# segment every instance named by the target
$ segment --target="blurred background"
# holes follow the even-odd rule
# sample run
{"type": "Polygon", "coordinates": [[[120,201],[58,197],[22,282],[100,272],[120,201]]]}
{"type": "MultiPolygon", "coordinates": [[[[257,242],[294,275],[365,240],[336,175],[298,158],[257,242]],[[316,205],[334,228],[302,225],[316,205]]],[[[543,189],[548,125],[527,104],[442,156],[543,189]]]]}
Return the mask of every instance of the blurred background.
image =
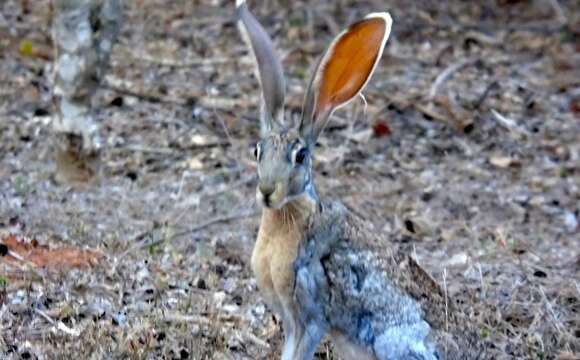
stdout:
{"type": "MultiPolygon", "coordinates": [[[[260,94],[251,59],[236,29],[233,0],[168,1],[140,0],[122,2],[119,34],[88,101],[101,146],[87,157],[66,142],[64,151],[54,124],[61,104],[53,98],[59,50],[53,37],[54,4],[47,0],[1,0],[0,7],[0,327],[1,358],[54,358],[74,353],[83,358],[122,357],[202,359],[255,359],[280,357],[280,326],[259,297],[248,263],[259,220],[259,208],[254,199],[256,180],[252,149],[259,136],[258,109],[260,94]]],[[[364,93],[367,105],[357,100],[334,115],[315,153],[315,177],[322,197],[339,198],[382,231],[396,247],[408,249],[454,299],[457,310],[468,314],[478,325],[494,359],[578,359],[580,345],[580,2],[572,0],[418,1],[247,1],[250,8],[272,37],[284,63],[287,79],[287,117],[298,118],[312,67],[336,33],[370,12],[390,10],[395,23],[382,60],[364,93]]],[[[322,359],[340,359],[326,343],[316,355],[322,359]]]]}

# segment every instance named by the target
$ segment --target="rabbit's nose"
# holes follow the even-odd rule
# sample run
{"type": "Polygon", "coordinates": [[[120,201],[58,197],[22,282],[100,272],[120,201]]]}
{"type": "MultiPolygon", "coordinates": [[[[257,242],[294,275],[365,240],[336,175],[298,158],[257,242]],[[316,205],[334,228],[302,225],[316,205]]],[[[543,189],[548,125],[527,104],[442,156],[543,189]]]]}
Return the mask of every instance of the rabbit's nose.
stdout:
{"type": "Polygon", "coordinates": [[[272,193],[275,191],[275,186],[268,184],[260,184],[259,186],[259,190],[263,196],[266,201],[266,203],[272,193]]]}

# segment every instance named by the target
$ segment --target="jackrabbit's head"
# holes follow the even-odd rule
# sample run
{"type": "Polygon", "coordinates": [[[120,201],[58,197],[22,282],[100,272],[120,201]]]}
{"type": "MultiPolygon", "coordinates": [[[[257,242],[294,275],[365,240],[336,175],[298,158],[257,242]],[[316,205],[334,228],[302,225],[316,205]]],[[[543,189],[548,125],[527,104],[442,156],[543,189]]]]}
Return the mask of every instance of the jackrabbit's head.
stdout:
{"type": "Polygon", "coordinates": [[[259,183],[257,190],[258,201],[268,207],[280,208],[293,199],[305,193],[314,192],[311,173],[312,152],[317,139],[334,111],[349,102],[359,94],[369,80],[380,59],[391,29],[392,19],[388,13],[374,13],[367,16],[341,33],[334,39],[317,65],[306,93],[300,122],[297,126],[285,120],[284,111],[285,83],[281,61],[275,52],[269,36],[248,9],[245,0],[236,0],[240,32],[254,55],[256,67],[256,74],[262,88],[262,100],[260,118],[262,139],[256,144],[255,153],[258,164],[259,183]]]}

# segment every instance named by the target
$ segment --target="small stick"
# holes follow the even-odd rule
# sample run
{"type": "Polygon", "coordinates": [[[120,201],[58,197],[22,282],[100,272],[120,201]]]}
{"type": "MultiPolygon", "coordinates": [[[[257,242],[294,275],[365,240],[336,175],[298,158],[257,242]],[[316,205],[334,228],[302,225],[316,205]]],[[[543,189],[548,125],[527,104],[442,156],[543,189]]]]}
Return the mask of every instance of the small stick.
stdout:
{"type": "MultiPolygon", "coordinates": [[[[256,174],[251,174],[240,179],[236,181],[227,183],[223,183],[218,186],[216,186],[197,194],[197,199],[193,206],[198,207],[199,205],[197,202],[207,198],[216,196],[232,189],[237,189],[243,186],[252,181],[256,178],[256,174]]],[[[185,212],[181,212],[177,217],[172,216],[173,224],[178,223],[185,214],[185,212]]],[[[179,191],[176,197],[177,199],[180,196],[185,179],[185,175],[184,175],[181,182],[179,191]]]]}
{"type": "Polygon", "coordinates": [[[559,23],[563,24],[567,24],[567,19],[560,5],[557,0],[549,0],[549,2],[555,13],[557,19],[559,23]]]}
{"type": "Polygon", "coordinates": [[[176,313],[163,314],[163,320],[170,322],[193,323],[206,325],[210,325],[216,321],[229,322],[241,322],[240,317],[227,315],[218,315],[216,319],[212,319],[208,317],[200,315],[184,315],[176,313]]]}
{"type": "Polygon", "coordinates": [[[451,65],[444,69],[444,71],[439,74],[432,85],[429,92],[429,100],[432,101],[434,100],[440,87],[456,72],[465,67],[474,64],[479,61],[479,58],[467,58],[469,59],[464,59],[451,65]]]}
{"type": "Polygon", "coordinates": [[[16,264],[15,265],[24,271],[29,270],[36,275],[41,279],[43,279],[44,278],[42,274],[36,268],[36,264],[24,258],[17,253],[9,249],[8,254],[8,255],[23,263],[28,268],[24,268],[16,264]]]}
{"type": "MultiPolygon", "coordinates": [[[[233,141],[231,137],[227,126],[225,123],[224,119],[218,114],[215,103],[210,103],[213,113],[219,121],[221,126],[224,131],[226,138],[229,143],[229,144],[233,146],[233,141]]],[[[208,93],[208,96],[211,100],[211,98],[208,93]]]]}
{"type": "Polygon", "coordinates": [[[448,297],[447,286],[446,282],[447,274],[446,268],[444,268],[443,273],[443,279],[445,298],[445,313],[446,331],[449,332],[448,309],[448,297]]]}
{"type": "Polygon", "coordinates": [[[72,329],[67,326],[61,321],[57,321],[53,320],[50,316],[41,310],[37,308],[34,308],[34,311],[42,317],[57,329],[65,333],[74,337],[78,337],[80,334],[79,330],[72,329]]]}
{"type": "Polygon", "coordinates": [[[477,267],[478,265],[478,269],[480,280],[483,293],[483,296],[485,299],[486,295],[486,288],[485,283],[483,277],[481,263],[478,262],[477,267]]]}
{"type": "MultiPolygon", "coordinates": [[[[219,216],[204,222],[187,230],[176,233],[171,236],[170,240],[192,233],[194,233],[200,230],[218,223],[226,222],[237,219],[244,218],[256,215],[259,211],[253,209],[240,212],[235,212],[227,215],[219,216]]],[[[146,246],[150,245],[154,245],[155,243],[151,244],[147,244],[146,246]]],[[[159,243],[163,241],[161,241],[155,242],[159,243]]]]}
{"type": "Polygon", "coordinates": [[[120,150],[126,150],[134,152],[150,153],[157,154],[167,155],[171,155],[176,153],[177,152],[170,148],[161,147],[159,148],[148,147],[139,145],[130,145],[119,149],[120,150]]]}
{"type": "Polygon", "coordinates": [[[249,332],[242,332],[242,336],[247,340],[248,340],[256,345],[266,349],[270,349],[270,345],[269,344],[252,333],[248,331],[249,332]]]}
{"type": "Polygon", "coordinates": [[[124,258],[128,254],[136,250],[152,246],[158,245],[166,241],[170,241],[176,238],[190,234],[196,232],[205,228],[219,223],[226,222],[233,220],[252,216],[258,213],[258,211],[253,209],[249,211],[240,212],[236,212],[222,216],[219,216],[204,222],[193,227],[189,229],[173,234],[167,238],[160,239],[152,242],[148,242],[136,244],[125,251],[120,255],[120,258],[124,258]]]}
{"type": "Polygon", "coordinates": [[[163,318],[164,321],[173,322],[191,323],[207,325],[211,324],[212,322],[209,318],[201,316],[195,315],[190,315],[170,314],[165,314],[163,318]]]}
{"type": "Polygon", "coordinates": [[[188,60],[178,60],[169,58],[157,57],[147,54],[142,54],[139,59],[133,59],[138,62],[145,61],[157,65],[180,68],[181,67],[192,67],[196,66],[217,65],[221,65],[237,61],[237,59],[235,56],[231,57],[224,57],[202,58],[196,58],[188,60]]]}
{"type": "Polygon", "coordinates": [[[180,98],[176,98],[152,92],[146,94],[146,90],[140,91],[129,89],[126,83],[120,80],[112,78],[109,78],[107,83],[103,84],[102,87],[108,90],[127,96],[131,96],[146,101],[156,103],[163,103],[180,106],[188,106],[189,102],[194,97],[202,107],[211,108],[227,111],[230,111],[236,108],[248,106],[249,101],[246,99],[235,99],[223,97],[207,96],[192,94],[180,98]]]}
{"type": "Polygon", "coordinates": [[[546,308],[547,306],[548,311],[552,317],[554,322],[554,325],[559,334],[562,335],[561,325],[558,320],[550,302],[549,301],[542,287],[540,285],[539,288],[540,292],[546,303],[546,308]]]}
{"type": "Polygon", "coordinates": [[[497,80],[493,80],[485,89],[484,91],[475,104],[475,109],[479,109],[494,88],[498,87],[498,82],[497,80]]]}
{"type": "Polygon", "coordinates": [[[514,133],[521,135],[526,136],[528,135],[527,131],[517,125],[516,121],[512,119],[506,117],[499,113],[495,110],[491,108],[491,112],[493,116],[499,124],[511,132],[514,133]]]}
{"type": "Polygon", "coordinates": [[[424,115],[431,118],[448,125],[453,127],[455,126],[452,120],[447,116],[437,111],[432,107],[434,106],[425,106],[417,103],[413,105],[415,109],[424,115]]]}

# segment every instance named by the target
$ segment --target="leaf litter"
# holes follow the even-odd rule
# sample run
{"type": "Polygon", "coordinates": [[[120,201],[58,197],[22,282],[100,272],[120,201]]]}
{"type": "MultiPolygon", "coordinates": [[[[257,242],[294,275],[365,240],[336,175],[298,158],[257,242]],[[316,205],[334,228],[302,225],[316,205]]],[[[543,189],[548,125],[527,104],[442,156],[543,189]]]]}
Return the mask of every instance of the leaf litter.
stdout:
{"type": "MultiPolygon", "coordinates": [[[[258,135],[257,117],[259,94],[251,62],[234,26],[232,2],[208,0],[190,2],[151,0],[125,3],[123,32],[111,58],[112,66],[95,101],[106,147],[95,181],[84,185],[63,183],[54,173],[50,126],[51,50],[48,1],[3,1],[0,8],[0,99],[0,238],[14,237],[14,252],[23,258],[37,252],[50,269],[63,252],[103,254],[100,261],[87,267],[48,271],[30,260],[3,267],[0,276],[0,358],[56,358],[73,354],[83,358],[130,358],[255,359],[279,357],[281,327],[262,301],[248,265],[259,218],[254,198],[255,168],[250,150],[258,135]],[[38,239],[37,247],[23,239],[38,239]]],[[[339,198],[391,238],[393,245],[406,249],[443,284],[460,310],[478,324],[482,338],[489,341],[489,358],[576,359],[580,351],[580,230],[578,224],[580,196],[580,121],[578,115],[578,48],[580,12],[578,1],[410,2],[395,0],[387,4],[396,22],[383,60],[365,93],[366,102],[338,111],[321,140],[315,172],[321,195],[339,198]]],[[[288,81],[288,116],[298,118],[307,75],[326,45],[341,27],[367,13],[386,8],[383,0],[326,2],[284,1],[252,4],[283,55],[288,81]]],[[[340,358],[327,343],[318,350],[317,358],[340,358]]]]}

